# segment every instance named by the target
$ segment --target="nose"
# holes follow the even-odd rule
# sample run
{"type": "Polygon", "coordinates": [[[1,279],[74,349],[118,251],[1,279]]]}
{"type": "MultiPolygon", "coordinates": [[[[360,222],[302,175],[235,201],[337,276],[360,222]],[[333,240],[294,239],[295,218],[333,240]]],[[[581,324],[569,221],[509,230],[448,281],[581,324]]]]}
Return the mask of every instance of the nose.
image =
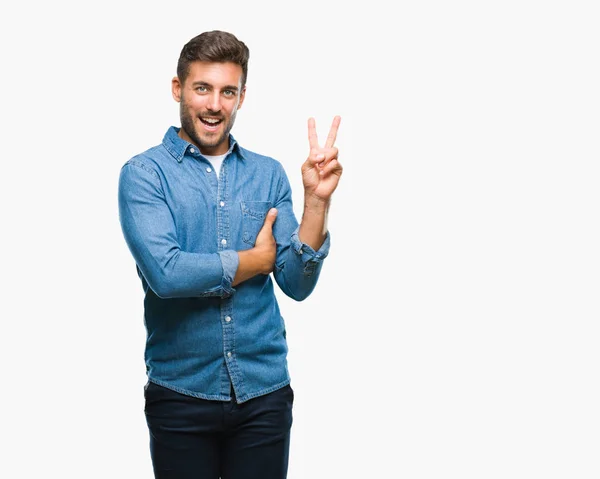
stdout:
{"type": "Polygon", "coordinates": [[[219,92],[214,92],[208,97],[207,104],[207,109],[213,112],[220,112],[221,108],[221,105],[219,92]]]}

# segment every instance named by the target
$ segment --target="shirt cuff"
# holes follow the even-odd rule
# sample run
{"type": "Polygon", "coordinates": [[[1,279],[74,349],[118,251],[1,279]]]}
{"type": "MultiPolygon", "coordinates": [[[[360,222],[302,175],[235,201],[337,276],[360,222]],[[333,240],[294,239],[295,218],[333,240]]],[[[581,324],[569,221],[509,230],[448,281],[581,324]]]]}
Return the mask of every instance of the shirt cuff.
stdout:
{"type": "Polygon", "coordinates": [[[232,287],[232,283],[238,268],[239,264],[239,257],[236,251],[232,250],[224,250],[218,252],[221,260],[223,272],[222,287],[227,296],[231,295],[235,291],[232,287]]]}
{"type": "Polygon", "coordinates": [[[310,246],[301,242],[298,236],[299,227],[292,233],[291,240],[291,246],[295,253],[301,256],[302,262],[306,263],[310,262],[319,263],[328,256],[330,245],[330,235],[329,230],[326,234],[326,238],[317,252],[310,246]]]}

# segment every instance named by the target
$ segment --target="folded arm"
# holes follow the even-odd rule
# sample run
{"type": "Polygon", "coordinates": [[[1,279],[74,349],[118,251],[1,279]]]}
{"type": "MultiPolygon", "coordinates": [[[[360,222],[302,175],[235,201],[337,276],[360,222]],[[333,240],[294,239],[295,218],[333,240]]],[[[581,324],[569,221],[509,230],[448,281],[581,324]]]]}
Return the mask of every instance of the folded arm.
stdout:
{"type": "Polygon", "coordinates": [[[226,250],[216,253],[191,253],[182,250],[178,242],[172,214],[166,202],[159,176],[144,164],[131,160],[121,168],[118,192],[119,216],[123,234],[137,265],[151,289],[161,298],[196,297],[216,296],[221,297],[229,297],[235,290],[231,287],[239,262],[238,253],[232,250],[226,250]]]}

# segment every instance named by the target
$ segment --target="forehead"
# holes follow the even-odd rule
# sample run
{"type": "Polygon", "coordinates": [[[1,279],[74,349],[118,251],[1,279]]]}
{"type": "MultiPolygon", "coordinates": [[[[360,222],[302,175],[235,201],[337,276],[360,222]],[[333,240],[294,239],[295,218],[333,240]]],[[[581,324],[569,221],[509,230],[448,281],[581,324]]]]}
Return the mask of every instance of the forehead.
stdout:
{"type": "Polygon", "coordinates": [[[204,82],[216,86],[232,85],[240,87],[242,74],[242,69],[240,65],[229,62],[213,62],[195,61],[190,64],[188,75],[186,79],[186,84],[190,85],[196,82],[204,82]]]}

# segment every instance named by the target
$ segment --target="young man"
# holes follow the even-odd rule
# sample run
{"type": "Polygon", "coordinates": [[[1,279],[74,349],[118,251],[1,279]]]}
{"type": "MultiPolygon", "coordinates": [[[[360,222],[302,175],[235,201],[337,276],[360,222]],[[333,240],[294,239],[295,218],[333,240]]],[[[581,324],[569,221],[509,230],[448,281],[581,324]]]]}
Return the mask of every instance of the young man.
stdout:
{"type": "Polygon", "coordinates": [[[285,326],[276,300],[271,273],[283,293],[301,302],[313,291],[330,246],[326,222],[329,203],[342,172],[334,142],[341,118],[335,117],[325,144],[320,147],[313,118],[308,121],[310,152],[301,169],[305,194],[302,220],[299,225],[294,214],[289,182],[279,161],[243,149],[229,133],[245,97],[249,51],[245,44],[230,33],[212,30],[190,40],[182,49],[172,87],[173,98],[180,103],[181,128],[169,127],[161,144],[133,157],[122,167],[119,180],[119,212],[123,235],[134,258],[145,295],[146,359],[148,382],[145,388],[145,407],[153,466],[157,478],[285,479],[287,472],[293,397],[286,361],[287,348],[285,326]]]}

